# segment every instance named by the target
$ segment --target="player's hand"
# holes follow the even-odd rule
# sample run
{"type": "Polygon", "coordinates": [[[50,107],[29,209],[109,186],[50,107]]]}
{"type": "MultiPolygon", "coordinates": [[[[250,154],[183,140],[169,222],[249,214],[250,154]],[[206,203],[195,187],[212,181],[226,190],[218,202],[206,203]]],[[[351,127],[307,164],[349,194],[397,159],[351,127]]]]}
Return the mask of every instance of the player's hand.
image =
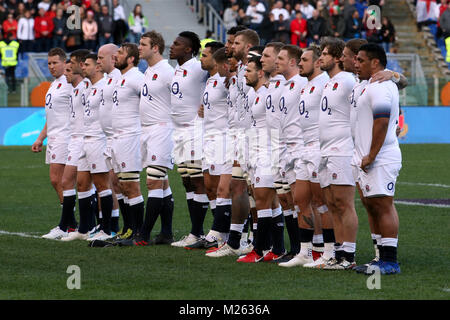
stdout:
{"type": "Polygon", "coordinates": [[[198,110],[198,115],[200,118],[204,118],[204,106],[202,105],[200,105],[200,108],[198,110]]]}
{"type": "Polygon", "coordinates": [[[361,164],[360,166],[363,171],[367,173],[373,161],[374,160],[370,158],[369,155],[367,155],[362,158],[361,164]]]}
{"type": "Polygon", "coordinates": [[[376,73],[376,74],[372,76],[371,83],[378,82],[384,82],[392,79],[392,73],[391,71],[387,71],[383,70],[376,73]]]}
{"type": "Polygon", "coordinates": [[[42,150],[43,143],[40,139],[36,140],[33,144],[31,148],[32,152],[41,152],[42,150]]]}
{"type": "Polygon", "coordinates": [[[402,130],[403,129],[399,126],[397,126],[396,131],[396,136],[399,136],[402,130]]]}

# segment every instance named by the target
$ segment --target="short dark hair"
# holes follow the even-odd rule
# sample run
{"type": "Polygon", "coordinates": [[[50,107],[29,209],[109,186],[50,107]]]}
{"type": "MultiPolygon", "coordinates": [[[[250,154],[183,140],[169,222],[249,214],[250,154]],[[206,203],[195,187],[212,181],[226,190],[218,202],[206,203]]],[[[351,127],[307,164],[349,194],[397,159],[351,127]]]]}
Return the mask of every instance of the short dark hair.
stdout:
{"type": "Polygon", "coordinates": [[[295,59],[296,61],[297,66],[301,59],[301,56],[303,52],[301,48],[295,45],[287,44],[289,45],[285,45],[279,50],[286,50],[288,54],[289,59],[295,59]]]}
{"type": "Polygon", "coordinates": [[[251,47],[248,54],[248,58],[250,58],[254,56],[261,56],[264,49],[264,46],[254,46],[252,47],[251,47]]]}
{"type": "Polygon", "coordinates": [[[367,43],[369,44],[362,45],[359,50],[360,51],[365,51],[367,55],[370,60],[377,59],[378,59],[381,65],[385,68],[387,64],[387,59],[386,54],[384,50],[380,45],[373,43],[367,43]]]}
{"type": "Polygon", "coordinates": [[[355,38],[356,39],[351,39],[346,42],[345,47],[349,49],[351,51],[356,55],[358,52],[361,46],[366,44],[369,42],[367,41],[368,40],[355,38]]]}
{"type": "Polygon", "coordinates": [[[252,57],[248,60],[248,64],[252,62],[254,63],[258,71],[263,69],[262,68],[261,57],[254,56],[252,57]]]}
{"type": "Polygon", "coordinates": [[[247,27],[240,25],[232,27],[227,31],[227,35],[235,35],[236,33],[240,31],[248,29],[247,28],[247,27]]]}
{"type": "Polygon", "coordinates": [[[323,41],[321,41],[321,51],[322,51],[326,48],[328,49],[328,53],[334,58],[341,58],[343,51],[345,47],[345,42],[338,38],[325,37],[327,38],[323,38],[323,41]]]}
{"type": "Polygon", "coordinates": [[[189,31],[184,31],[178,34],[180,35],[177,36],[182,37],[188,39],[190,43],[189,45],[192,50],[192,52],[193,56],[197,56],[199,52],[201,47],[201,43],[199,37],[196,33],[189,31]]]}
{"type": "Polygon", "coordinates": [[[205,48],[210,48],[211,54],[213,54],[218,50],[222,48],[224,48],[224,44],[220,42],[216,41],[212,41],[205,44],[205,48]]]}
{"type": "Polygon", "coordinates": [[[92,59],[95,63],[96,65],[98,57],[96,53],[90,53],[86,55],[84,59],[85,62],[88,59],[92,59]]]}
{"type": "Polygon", "coordinates": [[[91,53],[90,50],[84,49],[80,49],[73,51],[70,55],[71,59],[73,56],[77,62],[81,62],[85,60],[87,55],[91,53]]]}
{"type": "Polygon", "coordinates": [[[321,53],[320,47],[316,45],[313,44],[309,46],[309,47],[304,50],[304,52],[311,51],[313,54],[313,62],[318,61],[316,60],[320,57],[321,53]]]}
{"type": "Polygon", "coordinates": [[[48,53],[48,57],[58,56],[60,59],[60,60],[64,62],[67,58],[67,56],[65,52],[62,48],[57,47],[50,49],[50,51],[48,53]]]}
{"type": "Polygon", "coordinates": [[[236,38],[237,36],[241,36],[244,38],[246,42],[251,44],[252,46],[256,46],[260,45],[260,38],[257,32],[251,29],[246,29],[236,33],[236,38]]]}
{"type": "Polygon", "coordinates": [[[228,61],[228,56],[227,56],[225,47],[222,47],[213,53],[213,58],[216,62],[217,63],[224,63],[228,61]]]}
{"type": "Polygon", "coordinates": [[[265,47],[269,47],[273,48],[274,51],[278,54],[283,46],[286,44],[282,42],[270,42],[268,43],[267,43],[265,47]]]}
{"type": "Polygon", "coordinates": [[[139,63],[139,53],[138,46],[135,44],[126,42],[121,45],[121,47],[125,48],[127,52],[127,58],[132,57],[134,57],[134,61],[133,62],[134,66],[137,66],[139,63]]]}
{"type": "Polygon", "coordinates": [[[163,54],[165,47],[165,42],[163,36],[159,33],[154,30],[147,32],[142,35],[142,38],[149,38],[151,42],[152,47],[156,45],[158,46],[158,50],[161,55],[163,54]]]}

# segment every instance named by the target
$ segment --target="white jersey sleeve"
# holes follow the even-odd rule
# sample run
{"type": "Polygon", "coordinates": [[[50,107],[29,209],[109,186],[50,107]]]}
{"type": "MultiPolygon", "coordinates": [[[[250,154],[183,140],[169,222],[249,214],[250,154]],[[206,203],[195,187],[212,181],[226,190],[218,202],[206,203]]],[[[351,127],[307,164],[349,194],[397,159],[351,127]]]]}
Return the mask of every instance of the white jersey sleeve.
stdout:
{"type": "Polygon", "coordinates": [[[218,73],[217,73],[208,79],[203,96],[204,117],[203,124],[205,132],[218,131],[222,133],[228,129],[228,108],[227,99],[228,91],[224,85],[225,77],[220,77],[218,73]]]}
{"type": "Polygon", "coordinates": [[[100,113],[100,121],[102,128],[106,135],[106,136],[111,137],[113,134],[112,126],[113,96],[114,90],[116,83],[121,76],[121,74],[119,70],[115,68],[106,76],[105,83],[102,90],[103,98],[100,108],[99,115],[100,113]]]}
{"type": "Polygon", "coordinates": [[[104,138],[105,134],[103,131],[100,121],[100,106],[103,102],[104,97],[102,88],[103,89],[106,82],[106,78],[102,78],[94,84],[91,85],[86,101],[84,111],[84,129],[85,133],[84,136],[87,137],[104,138]]]}
{"type": "Polygon", "coordinates": [[[198,110],[202,102],[202,97],[208,75],[206,71],[201,68],[201,64],[195,57],[181,65],[177,65],[175,69],[171,84],[171,100],[172,110],[171,115],[174,126],[177,127],[189,126],[193,124],[194,120],[198,118],[198,110]]]}
{"type": "Polygon", "coordinates": [[[360,96],[357,101],[356,131],[355,142],[357,155],[360,161],[365,156],[369,154],[372,142],[372,131],[374,120],[381,118],[388,118],[389,122],[385,140],[374,161],[372,166],[378,166],[393,163],[397,163],[401,162],[401,153],[396,133],[396,129],[399,116],[399,96],[397,86],[391,81],[382,82],[368,83],[362,91],[360,96]]]}
{"type": "Polygon", "coordinates": [[[174,72],[174,68],[165,60],[161,60],[152,67],[148,67],[145,73],[145,83],[142,88],[142,97],[140,101],[141,123],[144,126],[160,123],[171,123],[171,83],[174,72]]]}
{"type": "Polygon", "coordinates": [[[322,156],[352,156],[354,147],[353,140],[351,134],[350,113],[351,105],[350,100],[351,92],[356,82],[355,77],[350,73],[341,71],[327,82],[324,88],[320,105],[321,109],[319,117],[320,148],[322,156]]]}
{"type": "Polygon", "coordinates": [[[68,141],[71,133],[70,130],[71,113],[70,102],[70,98],[73,86],[67,82],[66,78],[64,75],[54,80],[47,92],[45,99],[45,107],[47,123],[47,136],[51,139],[58,141],[68,141]]]}
{"type": "Polygon", "coordinates": [[[329,81],[329,75],[325,72],[323,72],[307,83],[307,85],[302,89],[300,102],[298,106],[298,112],[300,116],[299,120],[299,124],[303,132],[304,145],[319,141],[319,120],[320,102],[325,84],[329,81]]]}
{"type": "Polygon", "coordinates": [[[114,135],[121,137],[139,135],[141,131],[140,109],[139,111],[141,92],[142,88],[145,82],[144,76],[137,67],[133,67],[124,74],[122,76],[117,82],[113,94],[113,101],[114,103],[112,117],[112,124],[114,135]]]}

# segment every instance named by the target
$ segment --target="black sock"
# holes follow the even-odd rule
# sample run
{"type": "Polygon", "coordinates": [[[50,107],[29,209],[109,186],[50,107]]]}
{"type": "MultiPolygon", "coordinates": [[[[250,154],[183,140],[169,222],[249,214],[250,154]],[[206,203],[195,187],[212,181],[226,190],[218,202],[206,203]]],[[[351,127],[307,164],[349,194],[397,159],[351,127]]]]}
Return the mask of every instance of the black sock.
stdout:
{"type": "Polygon", "coordinates": [[[349,262],[354,262],[355,252],[350,252],[342,251],[342,256],[349,262]]]}
{"type": "Polygon", "coordinates": [[[115,216],[114,218],[112,215],[111,220],[111,231],[115,233],[117,233],[118,232],[120,228],[119,227],[119,216],[115,216]]]}
{"type": "Polygon", "coordinates": [[[69,196],[64,196],[63,198],[63,202],[61,218],[59,225],[59,228],[63,231],[67,231],[68,227],[72,228],[76,228],[76,222],[74,212],[74,210],[76,202],[76,195],[71,195],[69,196]]]}
{"type": "Polygon", "coordinates": [[[188,209],[191,222],[191,225],[194,225],[194,221],[196,220],[195,213],[196,209],[195,208],[195,203],[193,199],[187,199],[188,209]]]}
{"type": "Polygon", "coordinates": [[[272,217],[258,217],[257,234],[255,250],[258,255],[261,256],[263,255],[263,251],[266,250],[265,247],[267,243],[267,239],[270,235],[271,231],[271,227],[272,217]]]}
{"type": "Polygon", "coordinates": [[[100,197],[100,201],[102,212],[102,229],[106,234],[110,235],[111,233],[111,217],[113,205],[113,201],[112,192],[111,194],[104,196],[100,197]]]}
{"type": "Polygon", "coordinates": [[[133,230],[133,235],[134,235],[138,234],[141,228],[143,223],[144,211],[144,201],[140,201],[140,202],[130,205],[129,208],[131,226],[132,232],[133,230]]]}
{"type": "Polygon", "coordinates": [[[249,231],[249,227],[251,223],[250,224],[251,220],[251,217],[249,217],[245,220],[243,229],[242,233],[248,233],[249,231]]]}
{"type": "Polygon", "coordinates": [[[298,228],[300,243],[305,242],[312,242],[313,237],[314,233],[314,230],[310,229],[300,228],[298,228]]]}
{"type": "Polygon", "coordinates": [[[272,252],[277,255],[281,255],[285,252],[284,239],[284,218],[283,214],[279,214],[278,216],[274,217],[272,217],[271,222],[272,245],[272,252]]]}
{"type": "Polygon", "coordinates": [[[153,197],[148,197],[146,209],[145,218],[141,231],[141,236],[143,240],[148,241],[152,230],[156,221],[162,210],[163,204],[163,198],[153,197]]]}
{"type": "Polygon", "coordinates": [[[300,252],[300,244],[299,231],[297,219],[292,215],[287,215],[289,216],[285,216],[285,223],[288,235],[290,242],[290,250],[294,255],[300,252]]]}
{"type": "Polygon", "coordinates": [[[344,256],[343,252],[344,252],[341,248],[341,244],[336,242],[335,245],[335,259],[339,261],[340,260],[343,258],[344,258],[344,256]]]}
{"type": "Polygon", "coordinates": [[[324,243],[335,243],[335,239],[334,230],[332,229],[322,229],[322,231],[324,243]]]}
{"type": "Polygon", "coordinates": [[[388,262],[392,262],[397,263],[397,247],[389,246],[382,246],[382,250],[380,252],[380,259],[383,261],[388,262]]]}
{"type": "Polygon", "coordinates": [[[213,223],[213,227],[211,229],[222,233],[226,233],[230,232],[231,214],[231,205],[220,205],[216,207],[214,219],[213,223]]]}
{"type": "Polygon", "coordinates": [[[93,224],[102,226],[102,222],[99,214],[98,199],[98,194],[96,190],[95,193],[91,195],[92,209],[93,215],[97,221],[93,224]]]}
{"type": "Polygon", "coordinates": [[[172,223],[174,207],[174,202],[172,194],[169,195],[163,198],[163,205],[161,213],[161,234],[162,234],[167,237],[172,237],[173,233],[172,232],[172,223]]]}
{"type": "Polygon", "coordinates": [[[238,249],[240,248],[240,244],[241,234],[240,232],[234,230],[230,230],[228,238],[227,243],[230,247],[234,249],[238,249]]]}
{"type": "Polygon", "coordinates": [[[92,203],[91,198],[90,196],[87,197],[78,199],[79,205],[80,218],[80,222],[78,230],[79,233],[83,233],[84,234],[91,230],[89,228],[90,219],[92,215],[93,212],[91,207],[92,203]]]}
{"type": "Polygon", "coordinates": [[[209,207],[209,202],[199,202],[194,200],[193,203],[194,213],[192,217],[193,219],[191,231],[192,234],[198,237],[199,237],[204,234],[203,227],[205,216],[206,218],[207,211],[209,207]]]}
{"type": "Polygon", "coordinates": [[[129,225],[127,213],[126,211],[128,207],[128,206],[125,202],[123,197],[122,199],[118,199],[119,206],[120,212],[122,216],[123,222],[123,226],[122,231],[125,232],[129,227],[129,225]]]}

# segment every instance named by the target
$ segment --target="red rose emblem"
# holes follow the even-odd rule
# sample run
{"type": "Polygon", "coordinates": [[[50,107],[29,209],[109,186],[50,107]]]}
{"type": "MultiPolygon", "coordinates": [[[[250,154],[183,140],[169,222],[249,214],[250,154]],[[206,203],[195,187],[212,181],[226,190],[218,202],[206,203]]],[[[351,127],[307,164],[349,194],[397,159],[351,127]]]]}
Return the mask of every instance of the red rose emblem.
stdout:
{"type": "Polygon", "coordinates": [[[152,79],[153,81],[157,80],[158,76],[157,74],[154,74],[152,79]]]}
{"type": "Polygon", "coordinates": [[[335,83],[332,90],[336,90],[338,87],[338,83],[335,83]]]}
{"type": "Polygon", "coordinates": [[[151,157],[152,161],[154,161],[156,160],[156,156],[154,155],[152,155],[152,159],[151,157]]]}
{"type": "Polygon", "coordinates": [[[121,165],[122,168],[125,168],[126,166],[125,162],[122,162],[121,165]]]}
{"type": "Polygon", "coordinates": [[[335,180],[337,179],[337,174],[335,173],[332,174],[332,179],[335,180]]]}

